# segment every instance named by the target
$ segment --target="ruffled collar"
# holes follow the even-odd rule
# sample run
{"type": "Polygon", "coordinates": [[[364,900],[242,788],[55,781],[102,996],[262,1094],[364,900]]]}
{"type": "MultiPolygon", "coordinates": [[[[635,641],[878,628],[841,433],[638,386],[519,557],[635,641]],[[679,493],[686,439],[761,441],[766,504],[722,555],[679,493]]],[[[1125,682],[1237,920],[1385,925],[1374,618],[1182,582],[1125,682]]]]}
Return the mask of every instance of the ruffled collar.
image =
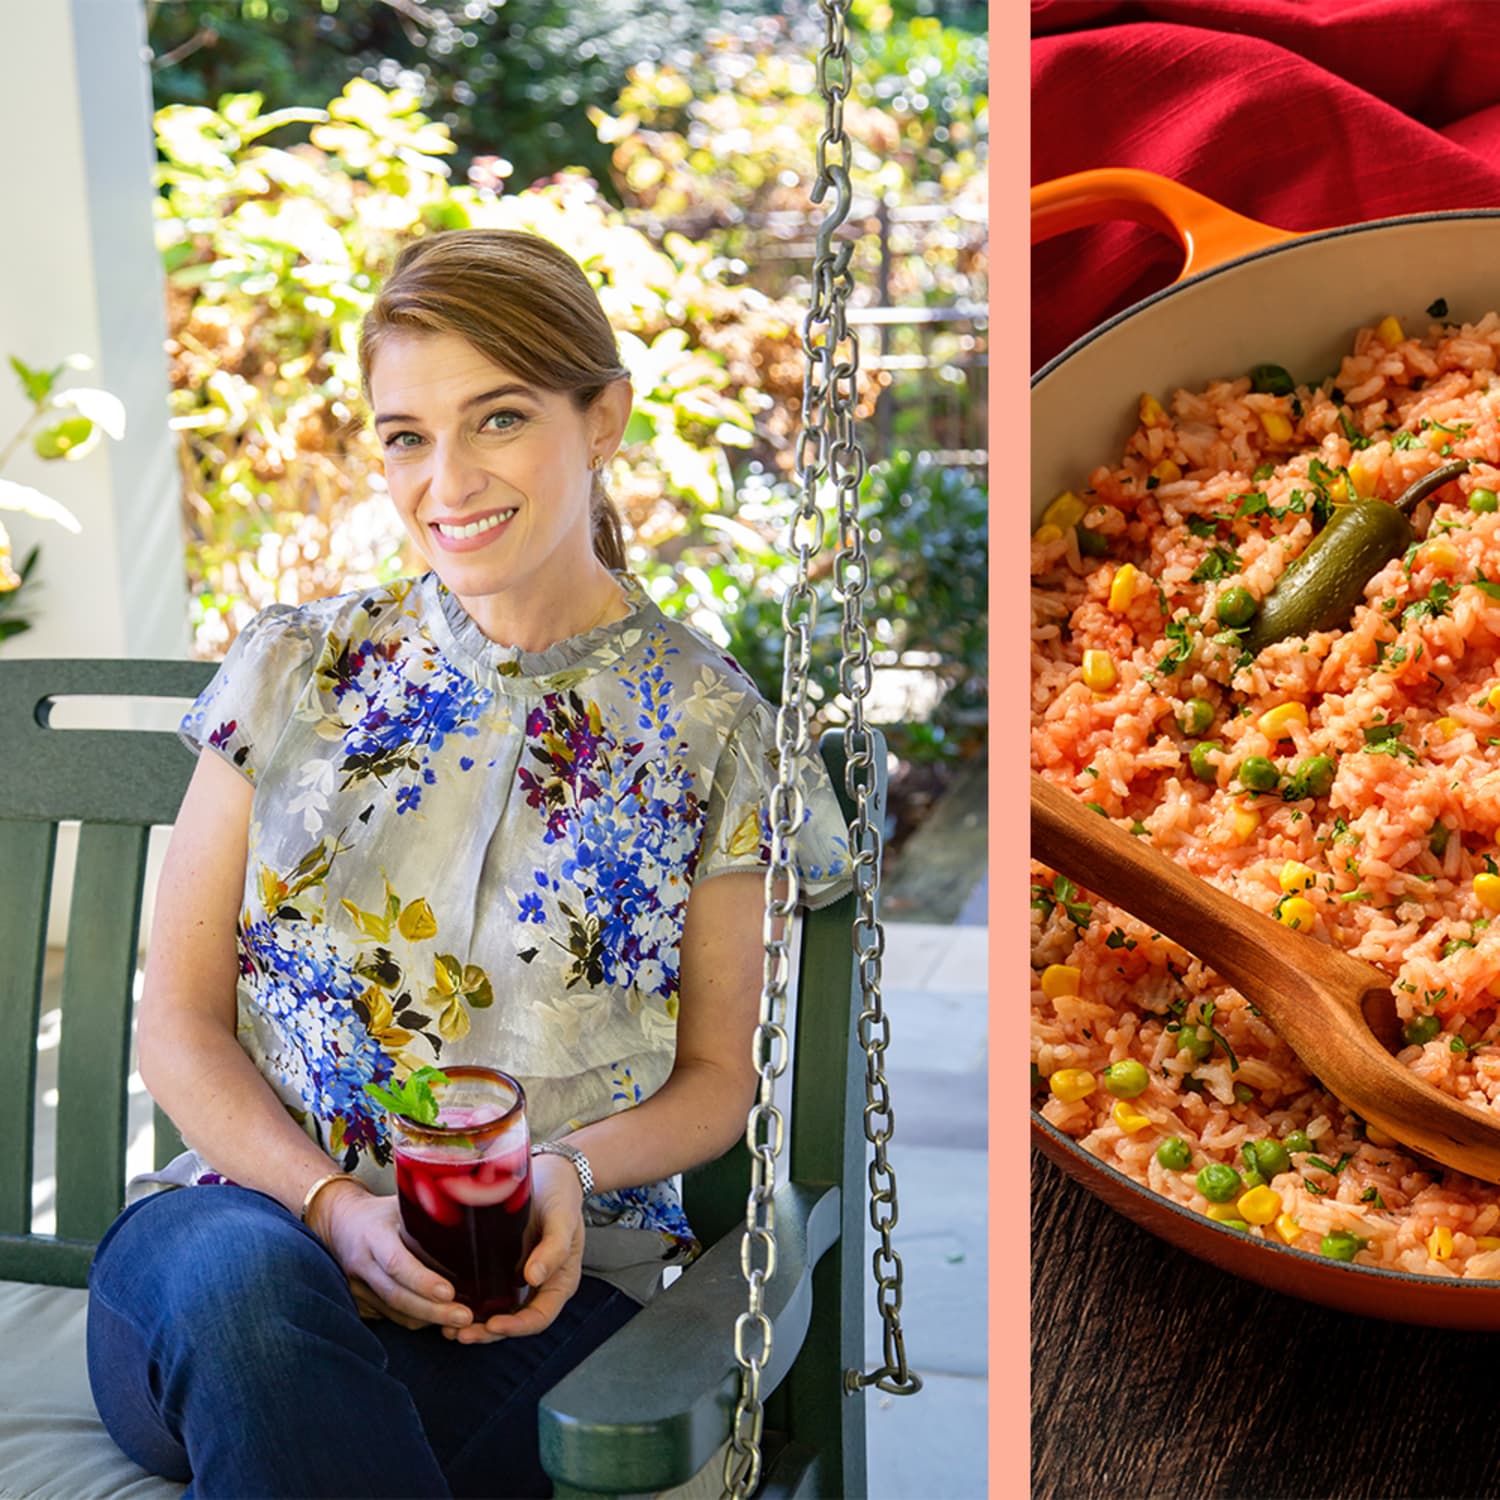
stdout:
{"type": "Polygon", "coordinates": [[[583,633],[559,641],[537,653],[491,641],[433,569],[420,579],[418,593],[422,618],[442,651],[486,685],[508,693],[543,693],[563,689],[619,661],[658,610],[638,578],[627,570],[610,570],[624,592],[629,611],[621,618],[602,623],[583,633]]]}

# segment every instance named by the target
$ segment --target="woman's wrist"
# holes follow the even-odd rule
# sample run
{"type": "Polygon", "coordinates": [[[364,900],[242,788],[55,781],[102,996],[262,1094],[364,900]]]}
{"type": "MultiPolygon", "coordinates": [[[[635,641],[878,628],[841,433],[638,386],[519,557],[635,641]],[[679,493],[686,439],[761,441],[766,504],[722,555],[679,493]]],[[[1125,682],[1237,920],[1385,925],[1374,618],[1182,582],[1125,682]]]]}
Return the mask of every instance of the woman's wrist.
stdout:
{"type": "Polygon", "coordinates": [[[348,1172],[333,1172],[320,1177],[310,1185],[304,1197],[301,1215],[302,1221],[331,1250],[330,1230],[332,1218],[338,1199],[353,1192],[368,1194],[368,1188],[357,1178],[348,1172]]]}

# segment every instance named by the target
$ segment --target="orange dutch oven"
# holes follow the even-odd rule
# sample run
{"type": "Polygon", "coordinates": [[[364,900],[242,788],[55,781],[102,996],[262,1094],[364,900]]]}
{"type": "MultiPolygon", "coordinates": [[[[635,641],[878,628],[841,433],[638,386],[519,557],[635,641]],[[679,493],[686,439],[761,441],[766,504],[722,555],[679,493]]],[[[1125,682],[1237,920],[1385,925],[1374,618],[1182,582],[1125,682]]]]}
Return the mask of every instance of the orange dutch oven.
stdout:
{"type": "MultiPolygon", "coordinates": [[[[1408,329],[1426,329],[1431,304],[1445,300],[1450,320],[1471,321],[1500,307],[1500,209],[1411,215],[1298,234],[1250,220],[1171,180],[1131,168],[1083,172],[1037,186],[1031,193],[1032,242],[1106,220],[1128,219],[1152,225],[1177,238],[1185,254],[1177,282],[1113,316],[1054,357],[1033,377],[1031,404],[1031,511],[1034,530],[1048,504],[1100,463],[1115,463],[1136,424],[1139,393],[1203,388],[1211,379],[1239,376],[1261,362],[1281,365],[1299,382],[1318,381],[1337,367],[1358,329],[1393,313],[1408,329]]],[[[1227,1229],[1150,1191],[1086,1151],[1033,1110],[1033,1142],[1056,1166],[1117,1211],[1177,1246],[1229,1272],[1281,1292],[1354,1313],[1437,1327],[1500,1330],[1500,1281],[1427,1276],[1341,1262],[1227,1229]]]]}

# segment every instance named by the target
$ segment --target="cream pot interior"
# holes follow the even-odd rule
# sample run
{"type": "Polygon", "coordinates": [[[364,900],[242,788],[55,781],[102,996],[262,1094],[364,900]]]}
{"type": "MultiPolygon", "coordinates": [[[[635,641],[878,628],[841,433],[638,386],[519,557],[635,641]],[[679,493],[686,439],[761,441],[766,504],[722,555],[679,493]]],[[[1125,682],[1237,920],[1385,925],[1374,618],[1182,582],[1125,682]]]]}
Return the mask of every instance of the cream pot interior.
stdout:
{"type": "Polygon", "coordinates": [[[1424,332],[1433,319],[1425,310],[1439,298],[1447,300],[1449,320],[1472,321],[1487,311],[1500,311],[1500,211],[1439,214],[1382,221],[1308,236],[1216,267],[1134,306],[1075,343],[1041,371],[1033,384],[1031,404],[1031,515],[1034,528],[1044,508],[1064,489],[1081,490],[1088,473],[1101,463],[1116,464],[1138,418],[1138,396],[1148,390],[1166,405],[1177,388],[1200,389],[1212,379],[1239,377],[1261,362],[1282,365],[1298,383],[1315,383],[1335,372],[1357,329],[1394,312],[1409,333],[1424,332]]]}

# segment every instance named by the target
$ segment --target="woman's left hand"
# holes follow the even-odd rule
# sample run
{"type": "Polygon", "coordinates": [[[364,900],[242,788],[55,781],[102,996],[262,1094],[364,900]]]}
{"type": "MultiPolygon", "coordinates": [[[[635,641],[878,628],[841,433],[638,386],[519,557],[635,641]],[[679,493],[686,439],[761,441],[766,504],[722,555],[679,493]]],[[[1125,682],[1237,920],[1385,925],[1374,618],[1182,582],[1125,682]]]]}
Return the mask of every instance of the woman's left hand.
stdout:
{"type": "Polygon", "coordinates": [[[549,1154],[532,1157],[532,1213],[541,1237],[524,1266],[525,1279],[534,1289],[526,1305],[516,1313],[492,1316],[487,1322],[461,1328],[443,1327],[443,1336],[461,1343],[482,1343],[539,1333],[550,1325],[579,1285],[584,1244],[583,1193],[577,1170],[567,1158],[549,1154]]]}

